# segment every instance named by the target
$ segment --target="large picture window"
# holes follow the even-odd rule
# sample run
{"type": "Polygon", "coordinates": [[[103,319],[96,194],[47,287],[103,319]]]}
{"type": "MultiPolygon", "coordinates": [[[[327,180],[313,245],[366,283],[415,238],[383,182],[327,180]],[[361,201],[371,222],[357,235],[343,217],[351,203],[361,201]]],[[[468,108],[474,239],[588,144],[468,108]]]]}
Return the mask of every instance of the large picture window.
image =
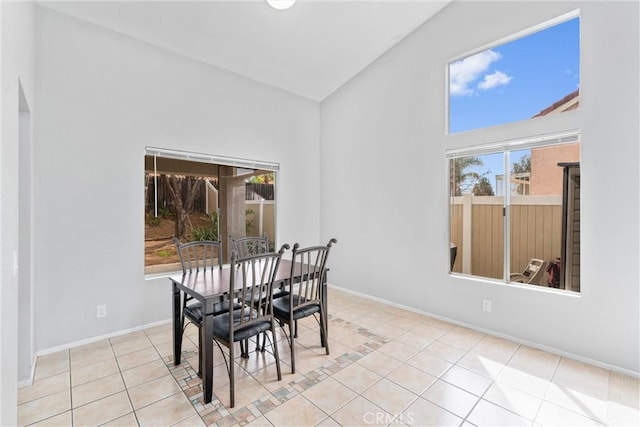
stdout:
{"type": "Polygon", "coordinates": [[[267,235],[271,244],[275,242],[276,209],[275,196],[277,165],[271,163],[232,159],[168,150],[148,148],[145,157],[145,273],[149,274],[180,270],[179,258],[172,240],[175,236],[183,242],[199,240],[214,240],[223,242],[223,262],[227,262],[229,237],[260,236],[267,235]]]}
{"type": "MultiPolygon", "coordinates": [[[[578,109],[580,104],[580,31],[578,12],[560,17],[501,43],[454,60],[448,64],[449,80],[449,139],[457,132],[474,131],[460,140],[473,142],[447,149],[450,197],[451,272],[455,273],[576,292],[580,292],[580,130],[531,134],[531,126],[510,125],[509,131],[512,136],[519,129],[526,129],[520,136],[508,141],[496,141],[494,136],[500,134],[493,127],[527,119],[537,120],[549,115],[578,109]]],[[[571,120],[564,120],[565,129],[576,129],[571,120]]]]}
{"type": "Polygon", "coordinates": [[[457,249],[453,272],[489,278],[580,292],[580,153],[579,134],[550,137],[547,141],[525,148],[510,149],[510,143],[502,151],[489,153],[469,151],[452,155],[449,160],[450,178],[450,239],[457,249]]]}

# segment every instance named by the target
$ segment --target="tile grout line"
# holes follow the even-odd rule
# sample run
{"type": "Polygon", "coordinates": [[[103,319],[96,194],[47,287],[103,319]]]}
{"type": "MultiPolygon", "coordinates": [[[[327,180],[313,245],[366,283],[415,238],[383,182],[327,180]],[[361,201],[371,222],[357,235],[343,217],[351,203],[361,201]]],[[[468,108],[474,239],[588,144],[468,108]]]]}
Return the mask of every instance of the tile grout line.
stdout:
{"type": "MultiPolygon", "coordinates": [[[[543,398],[538,397],[539,393],[534,395],[523,389],[510,386],[514,381],[509,381],[502,383],[498,381],[498,377],[504,373],[509,366],[509,364],[514,362],[519,353],[529,346],[512,342],[507,340],[510,344],[516,344],[513,352],[505,358],[502,356],[502,352],[509,349],[509,347],[495,346],[487,347],[486,350],[490,350],[494,349],[501,352],[496,354],[497,357],[492,357],[490,352],[488,358],[500,363],[496,373],[489,376],[484,376],[489,372],[493,372],[494,368],[488,369],[482,369],[482,365],[476,365],[474,360],[469,360],[470,364],[462,361],[470,355],[476,354],[475,351],[480,351],[478,346],[482,343],[485,338],[493,336],[489,334],[485,334],[476,342],[467,348],[467,337],[461,336],[454,341],[457,345],[453,345],[448,342],[444,341],[448,335],[452,338],[456,326],[454,325],[447,329],[442,328],[443,334],[432,340],[426,345],[419,347],[415,352],[412,347],[412,354],[408,359],[404,360],[406,354],[399,352],[395,352],[395,355],[380,351],[383,346],[395,340],[391,340],[388,336],[389,333],[393,334],[395,330],[391,329],[378,328],[377,330],[386,331],[387,334],[378,332],[373,328],[360,326],[358,322],[367,315],[363,314],[349,321],[344,320],[334,316],[329,318],[329,321],[336,320],[342,322],[342,326],[348,331],[356,333],[367,338],[366,342],[360,345],[354,346],[342,344],[340,340],[340,348],[343,353],[339,355],[333,354],[325,359],[328,362],[322,362],[322,366],[316,367],[308,365],[312,370],[301,375],[300,378],[291,381],[279,388],[272,390],[261,384],[268,392],[262,401],[258,400],[251,402],[240,408],[233,408],[233,412],[228,408],[221,407],[216,409],[226,409],[226,416],[219,418],[212,423],[209,420],[209,425],[226,425],[226,422],[231,422],[242,425],[248,422],[252,422],[261,417],[270,424],[272,424],[266,416],[269,412],[299,395],[303,397],[322,413],[325,418],[321,423],[333,422],[337,424],[339,423],[332,417],[345,406],[350,404],[353,400],[359,397],[378,407],[380,407],[363,395],[369,389],[379,383],[382,377],[390,381],[415,395],[407,405],[406,404],[400,413],[404,413],[409,408],[422,398],[441,409],[445,412],[457,416],[450,411],[436,403],[422,396],[422,392],[423,394],[439,380],[451,387],[470,393],[470,390],[449,382],[442,378],[446,375],[455,367],[463,371],[467,371],[474,375],[485,378],[489,380],[486,388],[479,394],[471,393],[477,397],[476,401],[469,409],[464,417],[460,417],[462,424],[466,423],[470,423],[469,419],[472,413],[477,409],[480,402],[484,400],[507,412],[524,419],[529,420],[529,418],[517,412],[527,413],[533,413],[533,423],[541,415],[542,406],[545,402],[569,413],[587,418],[599,422],[606,422],[609,418],[605,416],[595,419],[578,411],[562,405],[546,400],[550,390],[562,369],[562,364],[564,360],[574,360],[562,356],[556,357],[554,365],[547,363],[545,358],[545,363],[540,366],[542,374],[551,371],[550,380],[545,380],[546,384],[539,384],[544,386],[543,398]],[[357,392],[347,385],[340,382],[342,384],[354,393],[355,395],[335,409],[331,414],[321,409],[316,402],[306,397],[303,393],[335,375],[346,368],[356,363],[364,369],[374,372],[376,371],[360,362],[371,353],[390,358],[399,363],[399,365],[392,369],[361,392],[357,392]],[[446,362],[451,365],[441,372],[436,377],[431,374],[435,379],[427,388],[420,393],[413,392],[403,384],[399,384],[389,378],[390,374],[403,365],[422,370],[416,365],[412,365],[407,362],[414,357],[428,348],[435,343],[450,346],[460,351],[461,356],[456,358],[454,363],[443,357],[451,359],[456,356],[456,352],[449,352],[446,347],[438,346],[433,349],[434,353],[427,352],[433,357],[446,362]],[[508,389],[512,389],[518,392],[536,399],[531,405],[527,405],[527,410],[522,410],[518,407],[509,406],[509,410],[506,405],[495,403],[486,399],[488,392],[493,386],[502,384],[507,388],[504,395],[509,396],[508,389]],[[273,406],[263,405],[269,400],[273,401],[274,399],[279,402],[273,406]],[[474,369],[471,369],[461,365],[460,363],[464,363],[474,369]],[[237,413],[241,410],[246,411],[242,414],[237,413]],[[372,336],[376,335],[377,340],[372,336]],[[247,411],[251,413],[247,416],[247,411]],[[537,407],[532,404],[536,403],[537,407]]],[[[197,404],[198,400],[198,394],[191,394],[191,398],[186,394],[195,387],[199,387],[200,398],[202,394],[201,384],[188,384],[189,378],[193,379],[194,372],[188,372],[193,370],[192,361],[183,363],[183,369],[179,370],[172,370],[171,353],[161,350],[166,346],[162,345],[157,345],[150,338],[150,331],[144,329],[144,335],[150,342],[165,369],[178,384],[180,389],[178,393],[182,393],[189,401],[193,409],[203,424],[207,424],[203,415],[213,412],[210,408],[203,405],[199,411],[197,404]],[[161,356],[165,352],[167,356],[161,356]],[[181,384],[185,384],[184,388],[181,384]]],[[[68,376],[69,398],[70,406],[69,413],[71,425],[75,425],[73,402],[74,402],[72,361],[70,349],[65,350],[67,357],[66,364],[61,364],[60,367],[67,366],[68,370],[68,376]]],[[[120,360],[115,355],[115,347],[109,338],[109,348],[114,359],[129,400],[135,420],[140,425],[137,412],[133,405],[129,388],[124,380],[124,372],[121,368],[120,360]]],[[[247,376],[260,383],[260,374],[264,369],[268,369],[270,365],[260,365],[259,369],[252,368],[251,372],[240,364],[239,368],[245,372],[247,376]]],[[[605,399],[599,399],[606,403],[613,400],[611,398],[611,384],[613,372],[607,369],[606,388],[605,399]]],[[[419,330],[420,325],[413,327],[403,326],[397,330],[398,336],[412,334],[419,334],[419,330]],[[405,329],[402,333],[399,329],[405,329]]],[[[322,356],[309,347],[302,345],[300,349],[312,351],[317,356],[322,356]]],[[[38,421],[36,422],[42,422],[63,414],[65,411],[38,421]]],[[[394,413],[394,420],[390,423],[397,426],[400,419],[394,413]]],[[[441,330],[440,325],[436,326],[430,323],[421,323],[421,325],[427,325],[441,330]]],[[[539,379],[543,379],[547,375],[540,375],[530,374],[539,379]]],[[[460,382],[453,378],[448,379],[464,385],[467,381],[460,382]]],[[[186,353],[193,358],[193,350],[186,353]]],[[[86,384],[92,381],[98,381],[100,378],[82,383],[86,384]]],[[[401,325],[403,322],[398,319],[396,322],[401,325]]],[[[365,324],[374,325],[369,320],[365,324]]],[[[527,359],[522,359],[523,363],[527,364],[527,359]]],[[[415,388],[416,390],[421,387],[418,383],[415,388]]],[[[191,415],[183,420],[177,422],[179,423],[191,417],[191,415]]],[[[521,373],[526,373],[530,370],[526,369],[521,373]]],[[[475,380],[468,385],[475,385],[475,380]]],[[[121,417],[116,417],[115,419],[107,422],[111,422],[121,417]]],[[[188,340],[193,344],[192,338],[188,340]]],[[[459,373],[464,377],[463,372],[459,373]]],[[[383,399],[379,402],[386,402],[383,399]]],[[[83,408],[86,404],[79,407],[83,408]]],[[[369,363],[370,366],[376,366],[369,363]]],[[[470,389],[476,389],[474,386],[470,389]]],[[[107,349],[105,346],[103,351],[107,349]]],[[[402,316],[395,314],[395,316],[402,316]]],[[[103,399],[108,396],[100,398],[103,399]]],[[[404,344],[400,341],[397,342],[404,344]]]]}
{"type": "MultiPolygon", "coordinates": [[[[464,351],[464,355],[462,356],[448,368],[437,377],[436,381],[440,380],[458,389],[476,396],[475,394],[441,378],[454,367],[458,367],[462,369],[465,369],[475,374],[482,376],[482,375],[458,365],[458,362],[471,352],[471,350],[477,346],[488,334],[483,334],[483,337],[468,350],[463,350],[452,345],[450,346],[464,351]]],[[[464,417],[461,417],[440,405],[425,398],[426,400],[461,419],[461,425],[466,422],[471,423],[468,420],[469,415],[471,414],[493,383],[494,381],[491,377],[491,382],[489,386],[478,398],[474,404],[464,417]]],[[[456,328],[454,327],[438,338],[434,342],[438,341],[456,328]]],[[[424,348],[428,348],[431,344],[430,344],[424,348]]],[[[442,342],[440,343],[451,345],[446,343],[442,342]]],[[[438,356],[434,355],[434,357],[439,358],[438,356]]],[[[432,383],[427,390],[433,385],[432,383]]],[[[444,359],[440,359],[443,360],[450,362],[444,359]]]]}
{"type": "Polygon", "coordinates": [[[541,398],[541,402],[536,411],[536,413],[533,421],[535,422],[536,421],[545,402],[547,402],[546,398],[548,394],[556,374],[558,371],[561,362],[564,356],[560,356],[557,362],[545,391],[544,394],[545,395],[541,398]]]}
{"type": "MultiPolygon", "coordinates": [[[[483,399],[487,392],[493,384],[497,384],[497,380],[492,378],[492,383],[485,391],[480,398],[474,405],[465,418],[464,417],[463,423],[468,422],[472,424],[467,418],[472,414],[474,410],[477,406],[483,399]]],[[[496,377],[500,375],[520,349],[523,346],[520,344],[518,344],[515,350],[504,364],[502,368],[500,368],[500,373],[496,377]]],[[[501,406],[494,403],[488,400],[485,400],[488,402],[506,410],[522,418],[526,418],[521,415],[501,406]]],[[[489,336],[488,334],[484,336],[489,336]]],[[[533,422],[533,420],[530,421],[533,422]]]]}
{"type": "Polygon", "coordinates": [[[73,384],[72,377],[71,354],[71,349],[66,349],[67,353],[69,373],[69,392],[70,410],[71,426],[74,426],[75,422],[74,423],[73,401],[73,384]]]}
{"type": "MultiPolygon", "coordinates": [[[[322,370],[326,368],[326,365],[305,374],[300,374],[305,378],[292,385],[293,390],[289,392],[284,400],[282,398],[278,399],[280,401],[277,407],[284,403],[285,403],[298,395],[302,395],[303,392],[312,387],[319,381],[307,378],[309,375],[313,376],[313,374],[317,374],[321,377],[323,375],[318,373],[318,370],[322,370]],[[301,385],[301,383],[310,383],[312,384],[305,388],[303,384],[302,392],[295,387],[301,385]]],[[[230,412],[228,416],[233,416],[234,413],[238,413],[241,410],[247,407],[248,405],[242,408],[234,408],[234,412],[231,412],[228,407],[226,412],[230,412]]],[[[348,357],[346,358],[352,361],[347,365],[326,376],[329,377],[355,362],[357,360],[352,360],[348,357]]],[[[269,409],[265,412],[260,411],[263,417],[269,412],[275,408],[275,407],[269,409]]],[[[354,325],[356,328],[356,332],[362,334],[361,332],[357,330],[358,328],[363,329],[356,324],[352,324],[352,330],[354,325]]],[[[334,365],[337,360],[337,357],[331,360],[334,365]]],[[[376,348],[369,350],[368,354],[376,350],[376,348]]],[[[255,404],[256,401],[249,403],[249,405],[255,404]]],[[[272,392],[269,393],[273,396],[275,394],[272,392]]],[[[341,354],[338,358],[343,356],[341,354]]],[[[363,358],[362,356],[357,359],[363,358]]],[[[196,409],[197,413],[199,411],[196,409]]],[[[193,403],[193,400],[190,401],[193,403]]],[[[251,375],[251,373],[248,374],[251,375]]]]}

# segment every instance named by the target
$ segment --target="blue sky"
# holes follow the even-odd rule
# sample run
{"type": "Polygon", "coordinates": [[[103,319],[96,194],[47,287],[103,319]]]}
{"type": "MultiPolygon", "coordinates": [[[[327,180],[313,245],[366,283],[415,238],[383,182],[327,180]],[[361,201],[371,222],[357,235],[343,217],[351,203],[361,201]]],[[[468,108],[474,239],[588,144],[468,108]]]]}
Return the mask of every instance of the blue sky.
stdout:
{"type": "Polygon", "coordinates": [[[453,133],[527,119],[568,94],[578,89],[580,81],[579,70],[579,17],[502,45],[483,51],[450,64],[450,132],[453,133]]]}
{"type": "MultiPolygon", "coordinates": [[[[450,64],[450,134],[527,119],[579,88],[580,78],[579,17],[496,47],[469,56],[450,64]]],[[[504,173],[501,154],[481,156],[484,165],[474,169],[481,174],[486,174],[496,192],[495,175],[504,173]]],[[[522,156],[529,154],[530,150],[511,153],[511,163],[519,161],[522,156]]]]}

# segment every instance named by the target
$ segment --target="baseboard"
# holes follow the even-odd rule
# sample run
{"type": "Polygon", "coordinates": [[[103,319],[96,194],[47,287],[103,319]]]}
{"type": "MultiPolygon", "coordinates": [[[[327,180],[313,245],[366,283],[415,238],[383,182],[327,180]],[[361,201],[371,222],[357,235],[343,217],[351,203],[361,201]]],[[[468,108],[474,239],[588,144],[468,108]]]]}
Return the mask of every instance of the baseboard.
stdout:
{"type": "MultiPolygon", "coordinates": [[[[592,359],[579,355],[541,344],[480,327],[443,316],[421,310],[349,289],[328,283],[329,288],[333,288],[374,301],[430,317],[473,330],[534,348],[554,354],[565,357],[598,367],[620,373],[635,378],[640,378],[640,372],[636,372],[631,370],[592,359]]],[[[166,324],[172,321],[170,318],[165,320],[154,322],[140,326],[107,334],[54,347],[36,352],[32,366],[31,379],[22,381],[18,383],[18,387],[24,387],[32,384],[35,372],[35,360],[37,357],[80,346],[149,328],[166,324]]]]}
{"type": "Polygon", "coordinates": [[[591,365],[636,378],[640,378],[640,372],[636,372],[631,370],[592,359],[568,352],[559,349],[505,334],[485,328],[480,327],[443,316],[435,314],[397,303],[332,284],[328,284],[328,287],[337,289],[370,300],[419,314],[424,315],[453,324],[520,344],[541,350],[549,353],[568,358],[591,365]]]}
{"type": "Polygon", "coordinates": [[[31,367],[30,378],[25,380],[20,381],[16,384],[19,389],[24,387],[31,386],[33,383],[35,375],[36,362],[37,358],[37,354],[34,354],[32,358],[31,367]]]}
{"type": "Polygon", "coordinates": [[[66,344],[39,351],[36,353],[36,357],[42,356],[64,350],[66,350],[84,345],[103,340],[149,328],[173,322],[171,318],[164,320],[150,323],[132,328],[111,333],[73,342],[66,344]]]}
{"type": "Polygon", "coordinates": [[[171,318],[165,320],[154,322],[140,326],[90,338],[83,340],[73,342],[43,350],[37,351],[33,358],[30,377],[29,379],[18,382],[17,387],[21,388],[29,386],[33,384],[35,375],[36,362],[38,357],[73,348],[110,338],[123,335],[145,329],[166,324],[172,322],[171,318]]]}

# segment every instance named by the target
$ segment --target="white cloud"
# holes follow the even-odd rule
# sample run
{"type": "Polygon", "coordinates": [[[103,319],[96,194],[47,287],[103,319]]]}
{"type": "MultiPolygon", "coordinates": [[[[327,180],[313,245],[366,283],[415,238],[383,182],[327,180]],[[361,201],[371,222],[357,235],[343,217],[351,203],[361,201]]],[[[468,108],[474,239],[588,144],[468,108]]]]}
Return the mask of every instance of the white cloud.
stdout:
{"type": "Polygon", "coordinates": [[[490,74],[485,75],[482,81],[478,85],[477,87],[482,90],[488,90],[494,88],[498,86],[507,85],[512,80],[512,76],[510,76],[500,71],[496,70],[496,71],[490,74]]]}
{"type": "Polygon", "coordinates": [[[474,90],[470,87],[482,74],[486,72],[490,65],[501,58],[500,54],[492,50],[487,50],[465,58],[450,65],[449,73],[450,75],[450,96],[468,95],[472,94],[474,90]]]}

